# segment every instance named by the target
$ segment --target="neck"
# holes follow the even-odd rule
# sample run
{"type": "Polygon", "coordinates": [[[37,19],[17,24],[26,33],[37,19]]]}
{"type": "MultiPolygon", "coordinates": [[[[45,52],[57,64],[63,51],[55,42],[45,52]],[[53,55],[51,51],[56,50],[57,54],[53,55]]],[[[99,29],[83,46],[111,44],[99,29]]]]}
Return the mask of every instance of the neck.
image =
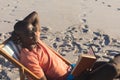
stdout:
{"type": "Polygon", "coordinates": [[[34,45],[26,45],[28,46],[24,45],[23,44],[23,48],[26,48],[30,50],[34,49],[36,46],[36,44],[32,44],[34,45]]]}

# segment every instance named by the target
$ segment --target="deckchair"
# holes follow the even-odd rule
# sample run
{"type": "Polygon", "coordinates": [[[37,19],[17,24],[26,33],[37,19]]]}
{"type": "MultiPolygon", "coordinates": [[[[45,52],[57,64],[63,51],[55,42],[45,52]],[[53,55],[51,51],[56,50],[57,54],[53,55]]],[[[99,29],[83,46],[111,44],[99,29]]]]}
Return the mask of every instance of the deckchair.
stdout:
{"type": "MultiPolygon", "coordinates": [[[[20,80],[25,80],[25,76],[26,74],[32,76],[30,77],[34,79],[32,80],[39,80],[39,77],[32,73],[32,71],[31,71],[19,62],[19,53],[21,48],[20,45],[16,44],[9,38],[10,39],[8,39],[1,44],[0,45],[0,55],[4,56],[6,59],[7,59],[17,67],[19,68],[20,74],[20,80]]],[[[64,61],[69,65],[72,64],[56,52],[51,48],[49,47],[52,51],[64,61]]]]}
{"type": "MultiPolygon", "coordinates": [[[[6,59],[7,59],[17,67],[19,68],[20,74],[20,80],[25,80],[25,76],[26,74],[32,76],[30,77],[34,79],[32,80],[39,80],[39,77],[37,76],[33,73],[31,72],[33,71],[31,71],[19,62],[19,54],[21,47],[20,45],[14,43],[11,39],[10,37],[9,39],[8,39],[1,44],[0,45],[0,55],[4,56],[6,59]]],[[[72,63],[67,60],[63,57],[50,47],[48,45],[48,48],[52,51],[66,63],[69,65],[72,65],[72,63]]],[[[74,75],[73,73],[72,75],[74,75]]]]}

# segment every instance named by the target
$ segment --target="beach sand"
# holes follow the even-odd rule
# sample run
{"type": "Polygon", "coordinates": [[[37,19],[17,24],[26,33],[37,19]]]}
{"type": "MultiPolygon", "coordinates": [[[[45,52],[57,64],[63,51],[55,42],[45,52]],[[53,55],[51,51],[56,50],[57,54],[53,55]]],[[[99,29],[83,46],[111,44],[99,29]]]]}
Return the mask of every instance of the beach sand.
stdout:
{"type": "MultiPolygon", "coordinates": [[[[120,45],[120,38],[119,34],[120,34],[119,28],[120,30],[119,24],[120,26],[120,4],[119,6],[120,1],[118,0],[78,0],[74,1],[66,0],[62,1],[58,0],[31,0],[27,1],[23,0],[0,0],[0,31],[1,35],[0,38],[2,38],[1,41],[3,41],[11,35],[7,32],[12,32],[14,24],[18,21],[21,20],[33,11],[39,12],[38,13],[40,17],[40,21],[42,30],[41,39],[47,44],[57,51],[66,58],[73,63],[77,62],[78,55],[88,49],[88,46],[92,44],[93,47],[96,53],[98,60],[107,61],[112,58],[116,54],[120,54],[120,49],[119,51],[120,45]]],[[[16,68],[12,68],[8,66],[12,64],[8,65],[9,61],[6,60],[2,57],[0,57],[0,62],[4,61],[2,62],[2,68],[0,64],[0,80],[15,80],[19,79],[18,73],[16,68]],[[16,73],[16,75],[12,74],[16,73]],[[5,79],[2,78],[6,77],[5,78],[5,79]]]]}
{"type": "Polygon", "coordinates": [[[120,31],[119,30],[120,26],[119,28],[120,22],[119,24],[120,18],[120,7],[119,5],[120,1],[118,0],[81,0],[71,1],[67,0],[63,1],[49,0],[51,1],[41,0],[31,0],[27,1],[21,0],[14,0],[16,1],[7,0],[1,1],[3,0],[0,1],[0,16],[0,32],[5,32],[12,31],[14,23],[16,23],[17,20],[21,20],[22,19],[27,15],[33,11],[37,11],[39,13],[41,22],[40,20],[42,26],[49,26],[52,30],[53,31],[63,31],[68,27],[76,24],[80,24],[82,18],[86,20],[88,25],[93,29],[95,28],[98,29],[104,30],[105,32],[110,34],[114,36],[118,35],[117,38],[119,35],[120,31]]]}

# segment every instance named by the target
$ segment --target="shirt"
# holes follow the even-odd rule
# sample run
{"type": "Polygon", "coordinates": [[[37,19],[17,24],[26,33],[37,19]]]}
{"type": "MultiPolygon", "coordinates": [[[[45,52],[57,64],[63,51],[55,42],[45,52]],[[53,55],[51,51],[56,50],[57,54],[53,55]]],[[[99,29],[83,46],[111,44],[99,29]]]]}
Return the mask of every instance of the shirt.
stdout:
{"type": "MultiPolygon", "coordinates": [[[[26,48],[24,48],[21,50],[20,57],[20,62],[24,65],[35,74],[39,77],[42,78],[40,77],[46,76],[48,80],[66,80],[67,75],[68,76],[70,68],[71,67],[67,64],[59,57],[50,49],[41,41],[40,41],[37,43],[37,47],[36,47],[32,50],[31,51],[26,48]]],[[[28,77],[29,79],[30,80],[30,77],[28,77]]]]}

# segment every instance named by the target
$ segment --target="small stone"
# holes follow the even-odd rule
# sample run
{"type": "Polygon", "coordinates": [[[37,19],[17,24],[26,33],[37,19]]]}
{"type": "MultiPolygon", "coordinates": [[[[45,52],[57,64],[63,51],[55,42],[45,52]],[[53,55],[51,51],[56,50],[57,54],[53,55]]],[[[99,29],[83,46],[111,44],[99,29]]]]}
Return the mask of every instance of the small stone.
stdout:
{"type": "Polygon", "coordinates": [[[111,7],[111,5],[106,5],[109,7],[111,7]]]}
{"type": "Polygon", "coordinates": [[[120,8],[118,8],[116,9],[120,11],[120,8]]]}

